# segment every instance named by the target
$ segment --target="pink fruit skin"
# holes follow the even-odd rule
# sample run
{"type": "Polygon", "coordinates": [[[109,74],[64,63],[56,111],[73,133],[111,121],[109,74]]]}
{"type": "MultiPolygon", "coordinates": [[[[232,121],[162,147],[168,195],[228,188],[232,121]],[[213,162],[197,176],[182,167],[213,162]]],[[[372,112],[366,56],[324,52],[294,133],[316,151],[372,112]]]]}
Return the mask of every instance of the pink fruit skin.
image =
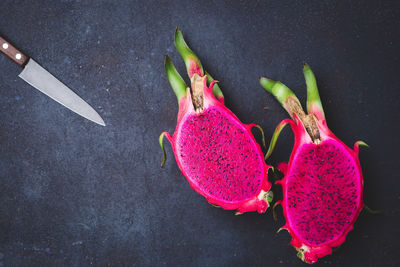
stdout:
{"type": "Polygon", "coordinates": [[[320,143],[316,144],[312,142],[303,125],[295,113],[295,122],[289,119],[284,120],[279,124],[283,125],[289,123],[294,134],[295,141],[288,165],[285,163],[278,164],[278,168],[285,174],[284,178],[276,183],[282,185],[284,199],[281,202],[286,220],[286,224],[280,229],[286,229],[292,237],[291,243],[299,252],[302,259],[308,263],[315,263],[318,259],[323,257],[332,253],[332,247],[337,247],[343,243],[349,231],[353,229],[353,225],[357,218],[360,212],[364,206],[362,196],[363,179],[360,165],[358,157],[359,147],[358,149],[359,141],[354,144],[354,150],[350,149],[329,130],[323,115],[315,114],[317,111],[314,111],[318,128],[321,136],[320,143]],[[356,174],[355,178],[357,195],[356,198],[357,203],[351,215],[350,221],[341,229],[341,233],[337,235],[331,240],[317,244],[312,244],[306,241],[296,229],[298,228],[292,220],[296,213],[291,210],[288,205],[290,194],[288,191],[292,173],[294,170],[295,160],[303,146],[322,147],[329,143],[335,144],[339,147],[344,148],[340,152],[348,153],[342,157],[348,157],[354,159],[352,164],[356,166],[354,172],[356,174]]]}
{"type": "MultiPolygon", "coordinates": [[[[186,92],[186,96],[182,98],[179,104],[179,110],[176,129],[172,136],[166,132],[163,133],[171,143],[177,164],[183,174],[187,179],[194,190],[205,197],[208,202],[227,210],[236,210],[240,213],[255,211],[261,213],[265,212],[269,205],[267,198],[267,194],[272,184],[268,180],[268,170],[271,166],[265,164],[263,154],[260,147],[251,133],[251,129],[255,124],[246,125],[241,123],[237,117],[219,101],[215,98],[211,90],[215,82],[214,80],[207,88],[207,82],[204,75],[203,79],[204,105],[204,110],[197,114],[194,109],[189,87],[186,92]],[[232,171],[231,175],[227,177],[233,179],[233,184],[240,188],[235,191],[233,187],[229,187],[229,183],[223,181],[218,177],[214,176],[216,172],[220,175],[222,171],[230,171],[226,166],[219,170],[214,163],[207,164],[197,161],[195,157],[206,160],[214,157],[219,152],[213,151],[209,151],[209,147],[205,147],[201,140],[196,138],[199,132],[199,127],[194,124],[193,128],[186,126],[194,119],[213,113],[221,114],[229,123],[231,132],[227,132],[228,137],[235,130],[242,133],[240,140],[246,141],[248,150],[252,152],[243,152],[245,155],[241,157],[237,148],[232,145],[221,146],[221,142],[226,141],[217,138],[215,141],[222,153],[221,156],[228,157],[223,163],[230,163],[236,167],[241,166],[239,171],[237,167],[232,171]],[[258,176],[251,180],[244,180],[242,176],[247,172],[241,169],[252,166],[256,169],[247,170],[248,173],[256,171],[258,176]],[[251,187],[240,183],[241,181],[259,184],[256,189],[252,188],[251,192],[245,191],[251,187]],[[244,161],[244,156],[252,156],[253,161],[244,161]],[[221,192],[210,192],[210,187],[216,190],[225,190],[221,192]],[[182,151],[180,147],[186,144],[185,148],[192,151],[182,151]],[[189,160],[186,161],[182,156],[190,156],[189,160]],[[192,173],[191,168],[198,168],[192,173]],[[204,180],[210,176],[211,181],[204,180]],[[224,200],[222,193],[227,196],[224,200]],[[201,148],[204,154],[199,153],[201,148]],[[236,192],[245,192],[241,195],[236,192]],[[184,142],[190,142],[189,146],[184,142]],[[201,177],[195,178],[196,174],[201,177]]],[[[209,120],[203,121],[201,125],[208,129],[213,131],[218,130],[218,118],[210,118],[209,120]]],[[[232,143],[239,142],[235,139],[230,139],[232,143]]]]}

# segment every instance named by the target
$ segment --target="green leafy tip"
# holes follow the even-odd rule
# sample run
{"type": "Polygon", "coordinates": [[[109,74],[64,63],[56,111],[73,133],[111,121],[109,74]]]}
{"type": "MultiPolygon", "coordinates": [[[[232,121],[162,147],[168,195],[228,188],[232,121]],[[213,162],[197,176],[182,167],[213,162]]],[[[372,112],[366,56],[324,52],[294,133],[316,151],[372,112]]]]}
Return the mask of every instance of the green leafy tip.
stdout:
{"type": "Polygon", "coordinates": [[[186,90],[187,86],[185,82],[176,69],[170,58],[166,55],[164,63],[165,69],[167,76],[169,82],[178,100],[178,103],[180,103],[181,98],[185,96],[186,94],[186,90]]]}
{"type": "Polygon", "coordinates": [[[262,143],[264,148],[266,148],[265,136],[264,133],[263,129],[259,125],[252,123],[253,124],[249,124],[250,128],[255,127],[261,132],[262,136],[262,143]]]}
{"type": "Polygon", "coordinates": [[[263,88],[267,91],[272,94],[272,89],[277,82],[268,78],[262,77],[260,77],[259,80],[260,83],[263,88]]]}
{"type": "Polygon", "coordinates": [[[269,78],[262,77],[258,80],[263,88],[274,96],[281,104],[289,114],[290,116],[294,115],[291,113],[293,113],[287,105],[287,102],[289,98],[290,98],[297,102],[300,107],[301,107],[301,105],[299,101],[295,95],[287,86],[280,82],[269,79],[269,78]]]}
{"type": "Polygon", "coordinates": [[[265,156],[265,160],[267,160],[271,155],[274,149],[277,142],[279,136],[281,132],[286,125],[290,123],[290,120],[288,119],[286,119],[279,123],[274,132],[270,143],[269,146],[268,150],[265,156]]]}
{"type": "Polygon", "coordinates": [[[325,118],[325,117],[318,90],[315,76],[311,69],[309,65],[305,63],[303,68],[303,72],[305,79],[307,87],[307,112],[310,113],[316,113],[317,117],[320,117],[321,120],[325,118]]]}
{"type": "MultiPolygon", "coordinates": [[[[207,77],[207,82],[210,83],[214,80],[209,73],[206,73],[203,68],[201,63],[199,59],[193,51],[189,47],[185,41],[182,33],[177,26],[175,33],[174,42],[175,40],[175,45],[177,49],[184,61],[189,78],[192,78],[193,74],[196,73],[200,76],[203,76],[205,73],[207,77]]],[[[213,88],[213,93],[216,98],[223,103],[224,101],[224,96],[218,84],[215,84],[213,88]]]]}
{"type": "Polygon", "coordinates": [[[366,205],[364,205],[364,208],[368,213],[373,214],[379,214],[382,212],[379,210],[374,210],[370,208],[366,205]]]}
{"type": "Polygon", "coordinates": [[[274,197],[273,191],[268,191],[266,194],[265,200],[268,202],[269,205],[273,200],[273,196],[274,197]]]}
{"type": "Polygon", "coordinates": [[[198,73],[200,77],[204,75],[204,73],[203,68],[199,59],[194,53],[188,46],[183,37],[183,35],[179,28],[177,27],[175,31],[175,45],[178,51],[182,57],[185,63],[187,72],[190,78],[194,73],[198,73]]]}
{"type": "Polygon", "coordinates": [[[362,146],[367,147],[369,148],[370,146],[366,143],[363,141],[358,141],[356,142],[358,146],[362,146]]]}
{"type": "Polygon", "coordinates": [[[221,207],[215,204],[210,203],[213,207],[217,208],[221,208],[221,207]]]}
{"type": "Polygon", "coordinates": [[[276,233],[278,233],[283,230],[287,230],[287,228],[286,227],[282,227],[278,229],[276,233]]]}
{"type": "MultiPolygon", "coordinates": [[[[215,97],[219,100],[224,98],[224,96],[222,92],[222,91],[217,83],[215,83],[213,87],[213,93],[215,97]]],[[[206,71],[207,82],[210,83],[214,80],[216,80],[207,72],[206,71]]]]}
{"type": "Polygon", "coordinates": [[[274,221],[277,221],[278,220],[277,216],[276,207],[279,205],[281,205],[281,201],[277,201],[273,206],[272,210],[273,212],[273,217],[274,221]]]}
{"type": "Polygon", "coordinates": [[[303,261],[305,261],[304,256],[304,252],[300,250],[299,252],[298,250],[297,257],[299,258],[303,261]]]}
{"type": "Polygon", "coordinates": [[[168,133],[164,132],[160,135],[159,140],[159,144],[162,150],[163,154],[163,159],[161,163],[161,167],[163,167],[166,161],[166,154],[165,150],[163,146],[163,140],[164,136],[168,133]]]}

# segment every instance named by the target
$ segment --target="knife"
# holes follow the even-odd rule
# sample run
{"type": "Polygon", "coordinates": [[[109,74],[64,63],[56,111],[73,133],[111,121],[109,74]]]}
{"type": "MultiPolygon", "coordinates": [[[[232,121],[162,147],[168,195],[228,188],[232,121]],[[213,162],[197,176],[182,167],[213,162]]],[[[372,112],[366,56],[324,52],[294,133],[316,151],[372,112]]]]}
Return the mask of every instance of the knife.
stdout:
{"type": "Polygon", "coordinates": [[[19,75],[19,77],[35,88],[69,109],[85,118],[105,127],[105,123],[98,113],[88,104],[70,89],[32,59],[25,55],[9,42],[0,36],[0,51],[2,52],[20,66],[24,68],[19,75]]]}

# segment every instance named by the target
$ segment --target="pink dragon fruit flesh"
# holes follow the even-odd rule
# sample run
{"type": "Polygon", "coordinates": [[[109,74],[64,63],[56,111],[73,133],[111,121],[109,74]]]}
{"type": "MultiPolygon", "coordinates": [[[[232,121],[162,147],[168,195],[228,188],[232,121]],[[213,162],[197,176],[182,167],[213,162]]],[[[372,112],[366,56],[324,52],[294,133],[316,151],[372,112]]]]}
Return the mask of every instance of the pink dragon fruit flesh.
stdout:
{"type": "Polygon", "coordinates": [[[172,136],[166,132],[161,133],[159,140],[164,155],[162,165],[163,166],[167,157],[163,147],[163,141],[164,135],[170,142],[178,165],[182,173],[186,178],[193,189],[206,198],[209,203],[219,206],[227,210],[235,210],[239,213],[254,211],[261,213],[265,212],[272,199],[272,192],[268,192],[271,186],[268,180],[268,171],[270,167],[266,165],[262,151],[251,132],[252,127],[260,127],[254,124],[247,125],[240,122],[238,118],[224,105],[224,99],[221,90],[209,74],[204,72],[198,57],[190,50],[183,38],[181,31],[177,29],[175,33],[175,45],[184,60],[191,83],[191,88],[187,87],[184,81],[167,55],[165,62],[165,67],[168,79],[177,97],[179,105],[179,110],[175,132],[172,136]]]}
{"type": "Polygon", "coordinates": [[[353,229],[353,225],[363,207],[363,180],[358,155],[360,145],[367,145],[361,141],[356,142],[353,150],[348,147],[333,134],[329,129],[326,122],[317,87],[315,77],[309,66],[306,63],[303,70],[307,86],[307,115],[303,110],[299,101],[292,91],[282,83],[265,78],[260,78],[261,85],[269,92],[276,97],[292,118],[283,120],[276,129],[266,155],[266,159],[270,156],[282,129],[285,125],[289,124],[294,134],[295,140],[289,163],[278,164],[278,168],[284,173],[284,178],[276,183],[282,184],[283,194],[283,200],[279,202],[282,205],[286,223],[281,229],[286,229],[292,237],[291,244],[297,249],[299,258],[308,263],[314,263],[320,258],[332,253],[332,247],[337,247],[343,243],[349,231],[353,229]]]}

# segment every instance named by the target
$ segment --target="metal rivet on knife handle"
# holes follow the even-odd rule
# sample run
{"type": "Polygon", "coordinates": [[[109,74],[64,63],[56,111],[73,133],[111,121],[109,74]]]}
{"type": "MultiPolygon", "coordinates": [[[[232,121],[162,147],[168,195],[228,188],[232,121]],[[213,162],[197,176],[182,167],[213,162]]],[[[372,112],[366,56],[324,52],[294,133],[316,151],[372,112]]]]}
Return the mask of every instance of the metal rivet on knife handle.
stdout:
{"type": "Polygon", "coordinates": [[[10,43],[0,36],[0,51],[2,52],[19,65],[22,66],[27,62],[28,58],[26,55],[25,55],[10,43]]]}

